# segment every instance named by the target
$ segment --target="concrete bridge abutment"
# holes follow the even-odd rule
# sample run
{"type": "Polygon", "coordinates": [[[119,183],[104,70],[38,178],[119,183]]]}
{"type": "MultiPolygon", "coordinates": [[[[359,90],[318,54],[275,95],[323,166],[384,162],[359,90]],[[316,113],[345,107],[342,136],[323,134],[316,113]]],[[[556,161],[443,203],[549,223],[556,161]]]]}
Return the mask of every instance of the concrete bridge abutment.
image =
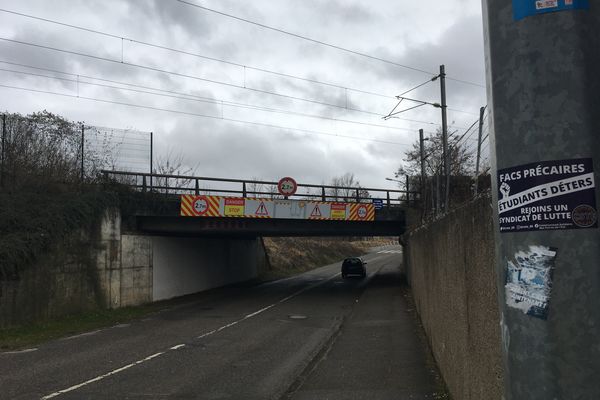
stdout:
{"type": "Polygon", "coordinates": [[[105,300],[105,306],[111,308],[137,305],[177,297],[256,278],[267,263],[264,247],[260,238],[221,238],[197,237],[158,236],[123,230],[119,212],[106,213],[101,228],[100,243],[97,259],[98,276],[105,300]]]}

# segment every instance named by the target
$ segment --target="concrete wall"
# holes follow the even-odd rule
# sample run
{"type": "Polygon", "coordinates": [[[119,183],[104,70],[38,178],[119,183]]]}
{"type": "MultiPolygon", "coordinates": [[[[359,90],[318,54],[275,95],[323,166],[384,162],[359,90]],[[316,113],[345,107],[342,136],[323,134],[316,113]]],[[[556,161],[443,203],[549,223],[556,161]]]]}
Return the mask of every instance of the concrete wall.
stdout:
{"type": "Polygon", "coordinates": [[[153,255],[153,285],[152,298],[156,301],[193,293],[229,284],[256,278],[259,270],[259,254],[265,252],[259,239],[227,239],[164,237],[152,237],[153,255]]]}
{"type": "Polygon", "coordinates": [[[465,206],[426,227],[422,227],[405,236],[408,267],[407,273],[420,317],[430,342],[433,353],[453,398],[459,400],[502,400],[503,381],[499,308],[497,299],[491,202],[487,196],[465,206]]]}
{"type": "Polygon", "coordinates": [[[10,280],[0,280],[0,328],[20,324],[49,319],[58,316],[97,308],[99,304],[103,303],[102,292],[98,286],[95,271],[95,266],[90,256],[93,250],[89,237],[83,234],[75,234],[64,242],[55,244],[45,256],[39,258],[36,263],[32,265],[10,280]]]}
{"type": "Polygon", "coordinates": [[[58,243],[33,265],[29,267],[16,279],[9,281],[0,281],[0,327],[49,319],[69,314],[101,308],[115,308],[138,305],[150,302],[184,295],[255,278],[269,264],[261,239],[221,239],[140,236],[132,232],[122,232],[121,217],[118,211],[107,212],[99,227],[74,233],[66,242],[58,243]]]}
{"type": "Polygon", "coordinates": [[[100,237],[97,245],[96,264],[98,279],[105,301],[103,305],[108,308],[114,308],[144,304],[152,301],[153,269],[153,260],[152,239],[146,236],[126,234],[121,233],[121,217],[117,211],[106,215],[100,228],[100,237]]]}

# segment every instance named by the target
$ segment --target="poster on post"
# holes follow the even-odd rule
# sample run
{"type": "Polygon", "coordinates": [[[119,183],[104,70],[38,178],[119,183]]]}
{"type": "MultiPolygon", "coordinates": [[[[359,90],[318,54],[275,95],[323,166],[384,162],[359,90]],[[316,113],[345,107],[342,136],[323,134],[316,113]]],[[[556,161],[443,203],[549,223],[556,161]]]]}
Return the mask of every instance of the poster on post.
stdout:
{"type": "Polygon", "coordinates": [[[513,18],[517,21],[529,16],[551,12],[579,9],[589,9],[589,0],[513,0],[513,18]]]}
{"type": "Polygon", "coordinates": [[[513,167],[499,170],[497,178],[499,225],[501,233],[526,231],[598,228],[593,163],[591,158],[547,161],[513,167]]]}

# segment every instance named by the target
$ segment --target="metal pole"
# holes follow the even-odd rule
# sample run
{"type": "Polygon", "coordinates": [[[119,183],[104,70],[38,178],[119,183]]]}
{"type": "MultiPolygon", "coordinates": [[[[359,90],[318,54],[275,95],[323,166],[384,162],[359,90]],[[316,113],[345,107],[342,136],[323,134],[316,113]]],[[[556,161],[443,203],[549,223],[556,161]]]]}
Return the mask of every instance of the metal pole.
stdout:
{"type": "Polygon", "coordinates": [[[409,181],[409,177],[407,173],[406,177],[406,181],[405,185],[406,189],[406,195],[407,207],[411,206],[410,205],[410,192],[409,181]]]}
{"type": "Polygon", "coordinates": [[[440,171],[441,167],[439,167],[436,176],[436,204],[435,211],[436,217],[440,212],[440,207],[441,209],[440,202],[440,171]]]}
{"type": "Polygon", "coordinates": [[[421,216],[422,221],[425,213],[425,180],[426,182],[425,173],[425,167],[424,144],[424,133],[423,129],[419,129],[420,156],[420,165],[421,169],[420,182],[420,194],[421,198],[420,202],[422,210],[421,216]]]}
{"type": "Polygon", "coordinates": [[[153,132],[150,132],[150,177],[149,181],[150,185],[150,191],[152,191],[153,181],[153,132]]]}
{"type": "Polygon", "coordinates": [[[480,110],[479,126],[478,137],[477,155],[476,159],[475,182],[474,191],[474,195],[478,194],[479,169],[480,165],[481,147],[482,136],[483,122],[485,107],[481,107],[480,110]]]}
{"type": "Polygon", "coordinates": [[[600,196],[597,184],[600,180],[600,111],[600,75],[597,70],[600,63],[600,9],[596,1],[543,2],[545,7],[538,7],[532,1],[483,0],[483,8],[490,134],[497,282],[500,311],[506,400],[597,399],[600,392],[600,380],[594,378],[600,370],[600,284],[600,233],[598,226],[597,200],[600,196]]]}
{"type": "Polygon", "coordinates": [[[441,99],[442,125],[443,156],[445,183],[445,190],[443,206],[447,212],[449,205],[450,173],[449,164],[448,141],[447,122],[447,113],[446,94],[445,77],[446,77],[444,65],[440,65],[440,77],[441,99]]]}
{"type": "Polygon", "coordinates": [[[6,140],[5,142],[6,130],[6,114],[3,114],[2,119],[2,136],[1,141],[2,149],[1,154],[0,175],[0,187],[4,187],[5,162],[5,146],[6,140]]]}
{"type": "Polygon", "coordinates": [[[85,126],[86,125],[82,124],[81,129],[81,181],[83,184],[84,180],[84,150],[85,130],[85,126]]]}

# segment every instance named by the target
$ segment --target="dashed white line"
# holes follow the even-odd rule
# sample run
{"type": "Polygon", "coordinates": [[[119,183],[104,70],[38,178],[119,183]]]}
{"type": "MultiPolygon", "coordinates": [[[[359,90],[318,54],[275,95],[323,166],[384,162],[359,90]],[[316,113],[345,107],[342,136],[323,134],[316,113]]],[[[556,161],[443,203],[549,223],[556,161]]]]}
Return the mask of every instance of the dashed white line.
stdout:
{"type": "MultiPolygon", "coordinates": [[[[252,313],[246,315],[242,318],[218,328],[205,333],[197,337],[197,339],[203,338],[214,334],[236,325],[243,321],[260,314],[305,292],[323,284],[331,280],[340,275],[340,273],[336,273],[328,278],[306,287],[272,304],[252,313]]],[[[107,373],[70,387],[50,394],[41,398],[41,400],[47,400],[58,396],[62,394],[70,392],[92,383],[97,382],[110,376],[114,375],[137,365],[141,364],[166,353],[167,352],[159,352],[143,359],[124,366],[107,373]]],[[[168,349],[171,350],[177,350],[185,346],[185,344],[179,344],[168,349]]]]}
{"type": "Polygon", "coordinates": [[[22,354],[36,351],[39,349],[35,348],[29,348],[31,349],[27,349],[15,351],[0,352],[0,355],[20,354],[22,354]]]}
{"type": "Polygon", "coordinates": [[[71,336],[60,339],[61,340],[69,340],[84,337],[93,335],[101,331],[102,330],[94,330],[96,331],[92,331],[83,333],[76,335],[71,336]]]}
{"type": "Polygon", "coordinates": [[[148,361],[159,356],[164,354],[164,352],[159,352],[147,357],[143,359],[114,370],[108,373],[94,378],[84,382],[56,392],[48,395],[41,398],[41,400],[45,400],[53,398],[62,394],[70,392],[87,385],[91,383],[99,381],[105,378],[123,371],[132,367],[148,361]]]}

